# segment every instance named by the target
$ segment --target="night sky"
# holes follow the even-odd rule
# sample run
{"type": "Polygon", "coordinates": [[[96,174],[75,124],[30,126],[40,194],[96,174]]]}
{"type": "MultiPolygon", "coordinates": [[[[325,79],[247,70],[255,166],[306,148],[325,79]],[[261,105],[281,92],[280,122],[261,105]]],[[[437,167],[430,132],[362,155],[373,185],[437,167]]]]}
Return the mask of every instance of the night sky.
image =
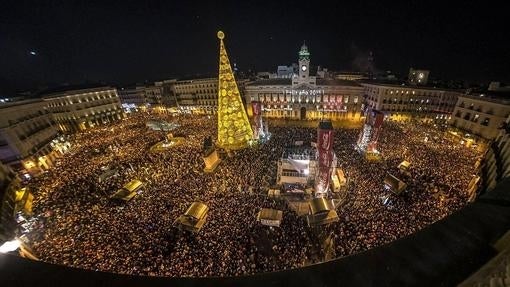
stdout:
{"type": "Polygon", "coordinates": [[[375,65],[378,70],[390,70],[405,75],[410,67],[430,69],[432,77],[475,82],[494,80],[510,82],[510,49],[507,44],[509,34],[504,7],[486,1],[476,4],[447,5],[428,1],[409,1],[404,4],[321,1],[233,1],[229,2],[207,1],[200,3],[193,1],[110,1],[106,3],[87,1],[45,1],[0,1],[0,92],[7,93],[14,91],[64,83],[105,82],[115,84],[126,84],[200,74],[212,74],[217,71],[218,51],[217,29],[223,30],[226,35],[226,46],[231,60],[242,70],[275,71],[277,65],[286,65],[297,61],[297,53],[304,40],[309,47],[312,65],[319,65],[335,70],[355,70],[362,66],[370,50],[374,53],[375,65]]]}

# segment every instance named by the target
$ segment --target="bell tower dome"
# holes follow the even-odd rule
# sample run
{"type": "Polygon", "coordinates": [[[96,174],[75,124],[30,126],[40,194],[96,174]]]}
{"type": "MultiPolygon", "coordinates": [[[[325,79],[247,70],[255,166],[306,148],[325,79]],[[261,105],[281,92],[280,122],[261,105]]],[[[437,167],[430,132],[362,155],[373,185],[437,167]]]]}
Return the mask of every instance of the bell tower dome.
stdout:
{"type": "Polygon", "coordinates": [[[302,81],[308,81],[309,76],[310,60],[310,54],[305,43],[304,42],[298,54],[299,56],[299,80],[302,81]]]}

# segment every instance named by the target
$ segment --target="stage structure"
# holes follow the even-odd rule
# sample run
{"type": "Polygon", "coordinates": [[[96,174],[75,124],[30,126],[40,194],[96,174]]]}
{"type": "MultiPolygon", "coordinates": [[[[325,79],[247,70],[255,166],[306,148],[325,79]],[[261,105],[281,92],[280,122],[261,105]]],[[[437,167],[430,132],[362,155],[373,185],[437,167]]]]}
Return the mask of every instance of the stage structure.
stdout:
{"type": "Polygon", "coordinates": [[[333,127],[331,121],[321,121],[318,128],[317,135],[317,144],[318,164],[316,176],[315,181],[315,197],[321,197],[327,195],[330,187],[330,183],[332,175],[333,170],[336,166],[336,159],[335,155],[333,151],[333,127]]]}
{"type": "Polygon", "coordinates": [[[186,230],[191,232],[196,233],[200,232],[206,221],[207,215],[209,210],[208,206],[201,202],[193,202],[186,212],[175,220],[174,225],[178,228],[182,230],[186,230]]]}
{"type": "Polygon", "coordinates": [[[283,186],[284,192],[291,193],[303,193],[307,190],[313,189],[315,197],[321,197],[326,196],[331,192],[340,192],[346,184],[345,176],[341,170],[337,174],[337,159],[333,149],[333,128],[330,121],[324,121],[319,124],[318,131],[318,137],[316,145],[313,142],[311,147],[302,146],[302,141],[296,141],[294,147],[286,148],[278,162],[277,177],[277,184],[283,186]]]}
{"type": "Polygon", "coordinates": [[[258,101],[252,101],[251,103],[253,118],[253,138],[258,141],[263,142],[267,141],[270,137],[270,135],[267,129],[267,122],[264,126],[264,123],[262,117],[262,103],[258,101]]]}
{"type": "Polygon", "coordinates": [[[377,144],[379,136],[381,131],[384,118],[384,114],[377,110],[367,109],[365,116],[365,123],[363,129],[360,134],[356,146],[357,150],[365,155],[367,159],[380,159],[380,154],[377,148],[377,144]]]}
{"type": "Polygon", "coordinates": [[[143,182],[137,179],[134,179],[127,183],[120,189],[112,195],[111,194],[110,199],[115,200],[117,200],[127,202],[134,198],[143,187],[143,182]]]}
{"type": "Polygon", "coordinates": [[[399,170],[403,172],[407,172],[409,170],[410,166],[411,165],[409,161],[404,160],[404,161],[401,162],[398,166],[399,170]]]}
{"type": "Polygon", "coordinates": [[[396,195],[398,195],[405,191],[407,187],[407,184],[395,176],[389,173],[387,173],[383,181],[384,183],[384,188],[390,191],[396,195]]]}
{"type": "Polygon", "coordinates": [[[276,227],[280,227],[281,222],[283,217],[283,211],[279,210],[266,208],[262,208],[257,215],[257,221],[258,221],[263,225],[276,227]]]}
{"type": "Polygon", "coordinates": [[[314,149],[305,147],[294,147],[285,149],[278,163],[278,167],[277,184],[282,185],[300,185],[305,186],[314,179],[316,172],[316,163],[317,165],[316,152],[314,149]]]}
{"type": "Polygon", "coordinates": [[[333,201],[324,197],[319,197],[321,198],[316,198],[312,199],[309,203],[309,213],[307,217],[307,222],[310,227],[329,224],[335,222],[339,220],[333,201]]]}
{"type": "Polygon", "coordinates": [[[331,177],[332,179],[332,192],[334,193],[338,193],[342,191],[346,188],[347,182],[346,176],[345,175],[342,169],[336,168],[336,172],[333,172],[331,177]]]}
{"type": "Polygon", "coordinates": [[[223,40],[225,36],[222,31],[218,31],[217,36],[220,40],[219,68],[218,101],[218,138],[217,143],[219,147],[229,150],[233,150],[246,148],[253,135],[252,129],[245,110],[232,70],[223,40]]]}

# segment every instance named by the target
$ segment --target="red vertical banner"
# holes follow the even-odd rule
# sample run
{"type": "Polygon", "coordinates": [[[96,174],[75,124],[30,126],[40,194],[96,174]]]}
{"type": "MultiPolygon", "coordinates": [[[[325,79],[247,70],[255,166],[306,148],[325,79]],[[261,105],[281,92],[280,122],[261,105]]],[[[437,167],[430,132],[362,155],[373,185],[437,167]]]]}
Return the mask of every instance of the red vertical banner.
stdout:
{"type": "Polygon", "coordinates": [[[371,112],[372,132],[367,150],[371,152],[373,152],[377,151],[377,144],[378,140],[382,127],[382,126],[384,119],[384,114],[379,111],[375,110],[371,112]]]}
{"type": "Polygon", "coordinates": [[[257,116],[261,114],[261,103],[258,101],[253,101],[251,102],[252,106],[252,111],[254,116],[257,116]]]}
{"type": "Polygon", "coordinates": [[[262,127],[262,115],[261,117],[262,111],[262,107],[261,102],[257,101],[251,101],[252,109],[254,123],[253,126],[253,137],[258,140],[261,135],[262,127]]]}
{"type": "Polygon", "coordinates": [[[330,151],[332,148],[332,144],[333,130],[319,129],[318,132],[318,148],[320,153],[321,149],[323,151],[330,151]]]}
{"type": "Polygon", "coordinates": [[[378,111],[376,112],[375,113],[375,117],[374,128],[376,128],[376,129],[381,127],[384,119],[384,114],[378,111]]]}
{"type": "Polygon", "coordinates": [[[316,193],[323,193],[327,192],[330,183],[331,171],[331,166],[333,159],[333,131],[331,123],[326,124],[320,123],[318,131],[317,145],[318,151],[318,169],[316,179],[315,187],[316,193]]]}

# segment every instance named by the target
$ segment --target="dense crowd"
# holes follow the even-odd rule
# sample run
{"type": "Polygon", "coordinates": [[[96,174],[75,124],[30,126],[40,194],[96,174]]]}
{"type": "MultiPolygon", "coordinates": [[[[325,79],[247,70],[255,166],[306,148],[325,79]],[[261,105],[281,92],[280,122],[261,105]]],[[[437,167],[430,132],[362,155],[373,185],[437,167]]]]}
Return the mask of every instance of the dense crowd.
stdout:
{"type": "Polygon", "coordinates": [[[228,276],[258,273],[299,267],[319,260],[321,234],[331,234],[334,244],[334,255],[339,257],[363,251],[411,234],[462,207],[467,200],[466,190],[478,153],[450,142],[434,127],[413,123],[401,124],[386,122],[378,144],[384,158],[377,162],[367,162],[353,147],[360,131],[356,129],[336,129],[335,134],[335,150],[339,164],[349,179],[346,200],[338,209],[339,221],[324,227],[319,231],[307,227],[306,220],[292,211],[285,200],[267,197],[267,189],[276,183],[277,163],[287,145],[302,140],[306,146],[315,141],[316,129],[271,127],[272,138],[264,144],[234,152],[229,156],[222,154],[223,161],[214,173],[203,174],[202,145],[205,138],[216,133],[215,117],[175,117],[140,113],[111,125],[71,135],[72,149],[51,170],[29,183],[35,195],[34,210],[40,221],[30,235],[33,250],[41,260],[81,268],[128,274],[160,276],[228,276]],[[175,229],[174,222],[195,201],[205,202],[210,209],[205,226],[197,235],[175,229]],[[146,128],[146,121],[160,119],[180,124],[172,133],[185,136],[184,144],[160,152],[150,152],[151,146],[164,139],[167,134],[146,128]],[[131,201],[123,203],[114,202],[108,197],[132,179],[139,179],[145,183],[141,193],[131,201]],[[389,203],[383,204],[383,198],[390,195],[383,187],[383,178],[388,171],[396,175],[408,184],[407,192],[391,198],[389,203]],[[259,208],[274,208],[284,211],[280,228],[270,228],[255,221],[259,208]],[[396,167],[404,158],[412,163],[408,172],[402,172],[396,167]],[[106,169],[116,170],[116,175],[99,180],[106,169]]]}

